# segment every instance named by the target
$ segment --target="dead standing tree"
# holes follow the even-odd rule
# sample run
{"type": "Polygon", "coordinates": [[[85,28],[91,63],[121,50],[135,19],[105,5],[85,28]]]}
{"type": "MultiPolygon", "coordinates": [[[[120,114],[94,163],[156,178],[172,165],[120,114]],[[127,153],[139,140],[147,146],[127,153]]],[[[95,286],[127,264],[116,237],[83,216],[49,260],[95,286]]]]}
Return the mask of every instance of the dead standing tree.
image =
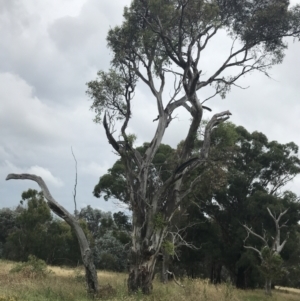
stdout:
{"type": "Polygon", "coordinates": [[[129,8],[125,8],[123,24],[110,30],[107,39],[113,54],[112,67],[108,72],[99,71],[97,79],[88,83],[87,93],[93,100],[92,108],[96,114],[95,122],[102,122],[109,142],[121,158],[125,166],[128,194],[133,215],[132,258],[128,282],[129,291],[136,291],[141,288],[144,293],[151,293],[154,268],[170,220],[185,198],[201,179],[200,175],[183,191],[190,173],[208,160],[211,133],[216,126],[229,118],[230,112],[226,111],[214,115],[206,126],[202,147],[198,153],[194,153],[194,143],[202,120],[205,100],[200,101],[197,94],[199,90],[209,86],[215,88],[210,98],[220,94],[223,98],[240,77],[254,70],[266,73],[269,67],[282,61],[285,45],[282,40],[286,36],[299,37],[300,7],[288,9],[289,1],[281,0],[217,0],[213,1],[197,0],[133,0],[129,8]],[[157,106],[156,130],[152,140],[143,156],[133,147],[131,137],[127,132],[128,124],[132,114],[132,102],[138,80],[148,87],[157,106]],[[168,179],[163,182],[157,170],[157,178],[149,176],[154,167],[152,162],[167,128],[173,120],[173,115],[180,107],[190,112],[191,122],[178,157],[178,164],[168,179]],[[202,72],[201,65],[207,45],[221,31],[225,29],[233,40],[232,46],[226,59],[214,70],[202,72]],[[168,98],[164,92],[169,77],[169,81],[175,78],[173,91],[168,98]],[[120,121],[120,142],[114,135],[116,121],[120,121]],[[227,76],[230,69],[234,75],[227,76]]]}
{"type": "Polygon", "coordinates": [[[254,251],[258,254],[261,261],[261,269],[265,277],[265,292],[267,295],[271,295],[271,289],[272,281],[276,276],[277,273],[280,273],[282,260],[281,259],[280,254],[284,247],[287,241],[288,236],[281,244],[281,228],[286,226],[287,221],[281,225],[279,224],[282,217],[287,213],[288,209],[280,213],[278,217],[274,214],[267,208],[269,214],[273,220],[275,224],[275,234],[270,244],[266,233],[259,235],[246,225],[244,225],[248,235],[244,241],[244,244],[251,235],[259,239],[263,244],[262,248],[253,247],[244,245],[244,248],[250,249],[254,251]]]}
{"type": "Polygon", "coordinates": [[[6,179],[7,180],[15,179],[18,180],[30,180],[34,181],[38,184],[41,189],[49,207],[54,213],[64,220],[69,224],[74,231],[77,237],[79,243],[83,264],[85,268],[86,281],[87,285],[88,293],[93,295],[97,294],[99,289],[98,285],[97,272],[94,265],[93,256],[92,252],[85,234],[82,229],[77,218],[72,215],[62,206],[53,198],[48,188],[42,178],[38,176],[31,174],[9,174],[6,179]]]}

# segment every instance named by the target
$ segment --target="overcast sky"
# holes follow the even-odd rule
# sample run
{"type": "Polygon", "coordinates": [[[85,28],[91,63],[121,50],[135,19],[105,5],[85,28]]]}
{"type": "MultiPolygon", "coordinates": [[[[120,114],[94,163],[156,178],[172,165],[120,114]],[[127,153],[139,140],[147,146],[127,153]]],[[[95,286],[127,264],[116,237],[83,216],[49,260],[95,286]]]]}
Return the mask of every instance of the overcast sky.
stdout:
{"type": "MultiPolygon", "coordinates": [[[[122,22],[123,6],[130,4],[129,0],[0,0],[0,208],[17,206],[21,197],[21,193],[29,188],[39,189],[33,181],[5,181],[7,173],[33,173],[43,177],[57,201],[70,210],[74,210],[72,191],[74,187],[75,167],[71,151],[71,145],[78,161],[78,176],[77,197],[78,207],[81,208],[89,204],[100,209],[115,211],[120,209],[118,205],[93,197],[92,191],[100,176],[104,174],[117,158],[107,140],[101,125],[97,125],[92,122],[93,114],[89,109],[91,102],[85,94],[87,82],[94,79],[98,70],[105,70],[109,69],[110,53],[106,45],[106,37],[108,29],[122,22]]],[[[300,43],[288,40],[288,48],[283,64],[274,67],[270,72],[272,79],[257,73],[252,73],[241,80],[239,84],[250,87],[246,90],[234,88],[224,101],[218,97],[208,103],[215,113],[225,110],[230,110],[232,114],[231,122],[244,126],[248,131],[262,131],[269,139],[285,143],[293,141],[300,146],[300,43]]],[[[145,87],[139,86],[136,93],[136,99],[133,104],[133,118],[128,132],[137,134],[137,145],[151,140],[156,125],[152,121],[157,115],[151,95],[145,87]]],[[[203,67],[208,72],[228,53],[230,45],[225,36],[220,36],[207,52],[203,67]]],[[[164,142],[175,147],[180,140],[184,138],[189,122],[189,115],[180,113],[168,129],[164,142]]],[[[288,188],[300,195],[300,177],[289,184],[288,188]]],[[[208,92],[199,92],[199,97],[203,99],[208,92]]]]}

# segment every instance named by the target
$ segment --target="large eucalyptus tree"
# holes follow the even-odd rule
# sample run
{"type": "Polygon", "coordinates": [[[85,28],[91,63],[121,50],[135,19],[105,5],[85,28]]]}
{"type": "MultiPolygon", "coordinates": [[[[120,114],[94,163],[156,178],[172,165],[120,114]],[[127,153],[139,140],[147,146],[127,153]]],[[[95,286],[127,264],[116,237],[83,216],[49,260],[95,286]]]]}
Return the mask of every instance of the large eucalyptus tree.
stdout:
{"type": "Polygon", "coordinates": [[[140,289],[145,293],[151,293],[154,268],[159,251],[169,223],[174,213],[188,194],[201,179],[201,174],[183,191],[189,173],[201,165],[205,165],[209,155],[211,131],[220,123],[228,119],[231,112],[225,111],[214,115],[206,125],[202,148],[196,154],[193,150],[196,136],[203,117],[203,110],[207,109],[196,93],[209,85],[214,88],[212,96],[219,95],[224,96],[240,77],[252,71],[267,73],[268,68],[275,64],[282,62],[285,45],[282,38],[290,36],[299,38],[300,26],[300,6],[289,8],[289,1],[283,0],[133,0],[130,6],[125,8],[123,24],[110,30],[107,37],[108,45],[112,51],[111,69],[107,72],[99,71],[97,79],[88,83],[87,93],[93,100],[92,108],[96,114],[95,122],[102,122],[109,142],[121,158],[125,166],[128,195],[133,216],[132,251],[132,259],[128,282],[128,287],[131,292],[140,289]],[[132,145],[132,137],[128,135],[127,129],[132,113],[132,103],[136,86],[139,80],[148,87],[154,101],[157,105],[157,127],[152,140],[142,156],[132,145]],[[190,113],[191,123],[177,158],[178,163],[167,179],[163,180],[159,170],[151,163],[162,141],[167,127],[171,124],[174,114],[181,106],[190,113]],[[226,58],[216,69],[202,70],[202,63],[205,59],[204,51],[213,39],[217,39],[219,33],[224,34],[225,30],[232,39],[232,46],[226,58]],[[172,96],[166,96],[165,87],[170,77],[175,80],[172,96]],[[117,120],[120,124],[120,142],[116,139],[113,126],[117,120]]]}

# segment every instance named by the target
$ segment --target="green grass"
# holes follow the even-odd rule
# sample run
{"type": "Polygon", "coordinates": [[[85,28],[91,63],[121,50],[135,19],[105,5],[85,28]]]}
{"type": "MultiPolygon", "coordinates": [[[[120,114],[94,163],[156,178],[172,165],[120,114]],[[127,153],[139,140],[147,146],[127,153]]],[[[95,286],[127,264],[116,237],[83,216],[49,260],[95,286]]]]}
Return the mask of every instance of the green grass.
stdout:
{"type": "MultiPolygon", "coordinates": [[[[182,281],[184,288],[179,287],[173,281],[166,285],[162,284],[158,281],[154,281],[154,288],[153,293],[149,296],[145,296],[140,293],[132,295],[128,295],[126,285],[127,274],[98,271],[99,282],[102,287],[109,285],[114,289],[105,289],[103,292],[102,300],[153,301],[180,301],[184,300],[189,301],[195,300],[204,301],[265,301],[276,300],[293,301],[300,300],[300,294],[295,289],[293,292],[283,291],[274,291],[272,297],[265,296],[263,290],[256,290],[246,291],[238,290],[229,284],[217,285],[219,286],[210,285],[206,280],[190,280],[186,279],[182,281]]],[[[30,278],[21,274],[8,272],[14,264],[4,261],[0,261],[0,301],[85,301],[90,300],[86,292],[84,280],[82,276],[83,271],[73,269],[54,267],[49,267],[53,272],[46,277],[30,278]]]]}

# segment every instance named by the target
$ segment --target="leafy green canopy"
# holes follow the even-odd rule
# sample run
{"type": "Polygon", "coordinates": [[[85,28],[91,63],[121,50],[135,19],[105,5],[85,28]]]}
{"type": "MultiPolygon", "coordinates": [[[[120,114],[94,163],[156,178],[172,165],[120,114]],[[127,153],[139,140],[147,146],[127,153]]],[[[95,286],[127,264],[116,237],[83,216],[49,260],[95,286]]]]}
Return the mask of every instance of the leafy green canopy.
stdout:
{"type": "MultiPolygon", "coordinates": [[[[289,36],[299,38],[300,28],[300,5],[289,8],[289,1],[285,0],[169,0],[134,0],[129,7],[125,7],[123,24],[110,30],[107,37],[108,45],[113,54],[112,69],[107,73],[101,70],[98,74],[98,79],[89,83],[87,92],[94,101],[92,107],[96,114],[95,122],[100,122],[103,110],[107,110],[118,119],[126,119],[127,113],[131,111],[129,99],[139,78],[148,85],[150,80],[144,73],[152,72],[151,77],[156,77],[164,81],[163,77],[169,72],[179,75],[185,90],[193,93],[192,85],[196,86],[197,90],[211,84],[215,85],[216,92],[224,95],[241,75],[254,70],[266,72],[270,66],[281,63],[284,55],[284,50],[287,46],[283,39],[289,36]],[[205,77],[201,66],[202,52],[215,36],[224,29],[234,42],[231,52],[223,64],[215,70],[210,70],[205,77]],[[242,71],[230,76],[223,76],[224,70],[236,66],[242,71]]],[[[156,88],[150,87],[154,94],[156,88]]]]}
{"type": "MultiPolygon", "coordinates": [[[[34,255],[50,264],[61,264],[76,265],[81,259],[80,252],[75,233],[71,230],[70,226],[63,221],[52,217],[49,207],[45,201],[42,193],[35,190],[30,189],[22,193],[21,205],[16,210],[12,210],[10,223],[1,224],[7,228],[4,228],[6,234],[5,241],[3,245],[3,257],[11,260],[22,261],[26,261],[29,255],[34,255]]],[[[81,225],[86,232],[86,225],[81,222],[81,225]]]]}
{"type": "MultiPolygon", "coordinates": [[[[17,261],[24,261],[31,258],[30,264],[34,261],[36,257],[47,262],[49,264],[77,265],[81,260],[80,252],[77,239],[75,233],[65,221],[53,218],[49,208],[43,197],[43,194],[34,190],[30,189],[22,193],[22,198],[21,205],[14,209],[5,208],[0,210],[0,227],[1,231],[0,240],[0,258],[4,258],[17,261]]],[[[78,215],[80,224],[88,238],[95,257],[95,263],[98,268],[119,271],[124,271],[127,266],[128,248],[124,248],[130,241],[130,233],[132,226],[128,216],[121,212],[117,212],[113,214],[96,209],[87,206],[81,209],[78,215]]],[[[27,263],[24,267],[27,269],[27,263]]]]}
{"type": "MultiPolygon", "coordinates": [[[[261,233],[263,227],[269,240],[275,234],[274,223],[268,214],[267,207],[273,212],[281,212],[289,208],[286,219],[288,219],[287,225],[282,230],[283,238],[290,232],[291,237],[298,238],[299,204],[297,196],[289,191],[284,191],[285,185],[300,173],[300,161],[298,157],[298,146],[293,143],[280,144],[276,141],[269,141],[264,134],[257,132],[249,133],[245,128],[227,123],[222,125],[213,133],[211,155],[208,168],[204,172],[203,181],[195,188],[191,199],[196,205],[189,210],[191,219],[201,217],[204,212],[218,229],[219,245],[214,244],[214,255],[210,260],[218,262],[225,266],[239,287],[244,287],[251,282],[255,285],[254,277],[256,266],[259,260],[254,258],[249,251],[244,250],[244,241],[246,234],[241,225],[246,224],[251,225],[256,233],[261,233]],[[197,212],[197,208],[201,208],[201,212],[197,212]]],[[[286,261],[295,251],[295,245],[298,240],[290,239],[282,255],[286,261]]],[[[260,246],[253,237],[250,244],[260,246]]]]}
{"type": "Polygon", "coordinates": [[[127,267],[128,253],[128,244],[130,240],[130,235],[129,233],[132,227],[130,222],[128,216],[121,212],[114,213],[113,215],[109,212],[105,212],[88,206],[80,210],[79,214],[79,218],[84,220],[91,234],[91,246],[94,256],[95,266],[99,269],[118,271],[125,271],[127,267]]]}

